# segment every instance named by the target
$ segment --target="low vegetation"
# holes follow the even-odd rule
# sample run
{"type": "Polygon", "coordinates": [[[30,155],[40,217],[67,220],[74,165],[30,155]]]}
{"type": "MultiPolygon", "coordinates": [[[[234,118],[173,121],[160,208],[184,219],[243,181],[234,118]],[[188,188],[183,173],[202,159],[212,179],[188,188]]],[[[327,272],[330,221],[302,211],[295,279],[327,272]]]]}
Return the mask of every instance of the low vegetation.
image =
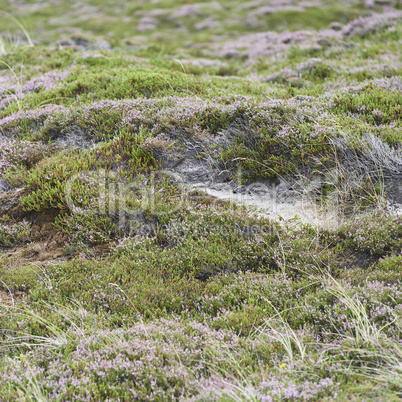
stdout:
{"type": "Polygon", "coordinates": [[[155,400],[234,401],[399,400],[402,395],[402,279],[401,155],[402,130],[402,90],[400,52],[402,10],[397,2],[364,1],[270,2],[185,2],[181,1],[137,2],[87,0],[75,4],[8,0],[0,15],[0,108],[0,400],[155,400]],[[224,187],[247,201],[237,202],[213,195],[224,187]],[[289,220],[282,217],[283,207],[296,211],[289,220]],[[272,202],[268,210],[256,201],[272,202]]]}

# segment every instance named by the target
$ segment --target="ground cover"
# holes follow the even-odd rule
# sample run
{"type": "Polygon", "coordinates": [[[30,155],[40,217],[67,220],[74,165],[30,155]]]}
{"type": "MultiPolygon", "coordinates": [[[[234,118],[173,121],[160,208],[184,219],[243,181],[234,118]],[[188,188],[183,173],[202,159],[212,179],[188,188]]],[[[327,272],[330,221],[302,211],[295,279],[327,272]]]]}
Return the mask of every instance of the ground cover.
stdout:
{"type": "Polygon", "coordinates": [[[115,2],[88,0],[79,3],[43,1],[8,2],[1,10],[0,61],[0,399],[9,400],[290,400],[399,400],[401,396],[402,229],[401,6],[395,1],[292,2],[115,2]]]}

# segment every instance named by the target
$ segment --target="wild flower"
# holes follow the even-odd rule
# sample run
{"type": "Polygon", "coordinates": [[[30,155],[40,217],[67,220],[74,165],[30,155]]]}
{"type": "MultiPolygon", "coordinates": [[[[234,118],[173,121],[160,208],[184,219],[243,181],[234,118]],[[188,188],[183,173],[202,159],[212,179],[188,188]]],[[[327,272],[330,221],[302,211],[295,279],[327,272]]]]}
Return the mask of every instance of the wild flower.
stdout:
{"type": "Polygon", "coordinates": [[[7,139],[0,139],[0,177],[13,170],[18,169],[28,169],[34,165],[51,152],[50,148],[47,145],[39,143],[33,143],[26,141],[7,139]]]}
{"type": "Polygon", "coordinates": [[[360,219],[346,224],[341,229],[341,231],[348,240],[352,246],[359,250],[373,254],[383,254],[387,249],[398,248],[400,245],[400,241],[402,233],[402,220],[399,218],[395,218],[379,215],[360,219]]]}
{"type": "Polygon", "coordinates": [[[373,15],[366,17],[361,17],[354,20],[348,24],[343,28],[342,33],[345,36],[351,36],[353,35],[362,36],[373,33],[385,27],[390,27],[398,23],[402,17],[402,13],[399,9],[378,14],[374,13],[373,15]]]}
{"type": "Polygon", "coordinates": [[[31,229],[31,225],[27,221],[23,220],[22,222],[8,224],[0,223],[0,246],[5,247],[9,247],[27,240],[28,242],[31,229]]]}
{"type": "Polygon", "coordinates": [[[24,76],[19,76],[19,81],[13,80],[8,77],[0,77],[6,82],[0,86],[0,110],[6,108],[13,100],[22,100],[28,93],[43,91],[48,91],[62,84],[62,81],[67,79],[73,66],[63,71],[51,71],[40,76],[36,77],[24,82],[24,76]]]}

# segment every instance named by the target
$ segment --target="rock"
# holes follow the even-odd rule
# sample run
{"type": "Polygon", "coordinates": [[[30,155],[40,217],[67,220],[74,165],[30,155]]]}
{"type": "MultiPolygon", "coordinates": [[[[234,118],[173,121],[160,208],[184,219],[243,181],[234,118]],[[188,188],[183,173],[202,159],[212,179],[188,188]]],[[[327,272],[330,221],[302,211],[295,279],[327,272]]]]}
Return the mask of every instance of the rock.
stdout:
{"type": "Polygon", "coordinates": [[[0,184],[0,196],[8,191],[12,189],[12,187],[9,183],[8,181],[2,181],[1,179],[0,184]]]}
{"type": "Polygon", "coordinates": [[[402,177],[396,177],[392,178],[388,178],[384,180],[384,189],[386,198],[391,207],[395,209],[398,214],[402,215],[402,177]]]}
{"type": "Polygon", "coordinates": [[[25,188],[18,188],[16,189],[10,190],[4,193],[0,198],[0,215],[6,214],[7,212],[13,208],[14,208],[19,205],[19,201],[24,192],[25,188]]]}
{"type": "Polygon", "coordinates": [[[97,40],[89,44],[91,45],[89,46],[91,50],[107,50],[111,49],[111,46],[109,42],[108,42],[104,39],[97,39],[97,40]]]}
{"type": "Polygon", "coordinates": [[[79,36],[73,36],[69,39],[64,39],[57,42],[58,45],[65,46],[79,47],[85,50],[107,50],[111,49],[111,44],[101,37],[95,40],[92,40],[88,38],[79,36]]]}
{"type": "Polygon", "coordinates": [[[90,41],[86,39],[85,38],[73,36],[71,39],[72,44],[79,47],[84,47],[82,48],[88,49],[90,41]]]}

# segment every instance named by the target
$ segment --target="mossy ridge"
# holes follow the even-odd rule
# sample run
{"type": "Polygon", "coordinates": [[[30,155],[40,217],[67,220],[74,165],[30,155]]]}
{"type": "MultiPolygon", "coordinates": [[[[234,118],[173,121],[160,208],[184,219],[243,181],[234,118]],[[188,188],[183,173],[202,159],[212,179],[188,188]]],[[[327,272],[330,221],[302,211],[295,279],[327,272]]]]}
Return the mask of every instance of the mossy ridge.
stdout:
{"type": "MultiPolygon", "coordinates": [[[[49,90],[40,89],[36,92],[26,94],[22,100],[18,102],[18,109],[30,109],[50,104],[72,106],[78,103],[82,105],[99,100],[114,100],[136,98],[154,98],[170,96],[201,96],[206,99],[212,99],[217,96],[244,95],[259,97],[264,90],[265,86],[256,82],[252,83],[246,80],[222,80],[212,77],[207,81],[200,77],[195,76],[184,71],[176,71],[158,67],[133,65],[118,55],[114,56],[111,54],[110,63],[102,63],[102,58],[95,58],[93,64],[87,65],[91,58],[83,59],[75,58],[74,62],[65,66],[71,69],[67,78],[63,81],[63,85],[49,90]]],[[[0,117],[5,117],[15,112],[15,100],[5,110],[1,112],[0,117]]]]}

